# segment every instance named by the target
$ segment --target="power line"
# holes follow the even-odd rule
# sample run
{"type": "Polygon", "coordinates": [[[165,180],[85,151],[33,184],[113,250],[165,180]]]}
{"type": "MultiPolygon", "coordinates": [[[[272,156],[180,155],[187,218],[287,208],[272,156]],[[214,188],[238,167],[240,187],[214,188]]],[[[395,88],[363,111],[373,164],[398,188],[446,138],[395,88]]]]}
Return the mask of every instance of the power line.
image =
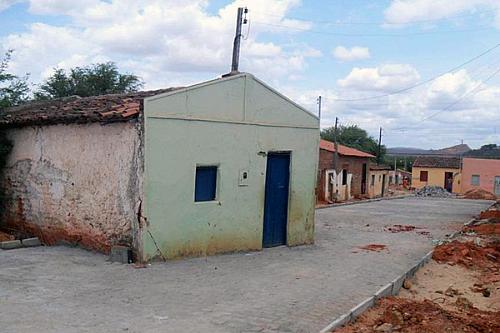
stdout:
{"type": "Polygon", "coordinates": [[[313,30],[309,29],[301,28],[290,26],[257,21],[254,20],[253,23],[259,25],[263,25],[282,28],[295,30],[308,33],[317,34],[330,35],[335,36],[358,37],[405,37],[417,35],[441,34],[444,33],[456,33],[473,32],[491,30],[496,29],[493,27],[486,27],[478,29],[451,30],[444,30],[422,31],[417,32],[395,33],[348,33],[325,31],[313,30]]]}
{"type": "Polygon", "coordinates": [[[274,17],[282,19],[286,19],[293,20],[309,22],[336,25],[405,25],[417,23],[422,23],[437,22],[445,20],[452,20],[457,18],[472,17],[486,13],[496,12],[495,8],[490,10],[479,11],[471,14],[463,14],[445,17],[434,19],[428,19],[416,20],[408,21],[400,23],[391,23],[384,21],[378,21],[344,22],[335,21],[327,20],[318,20],[312,21],[308,18],[292,17],[285,17],[285,15],[280,15],[268,14],[267,12],[252,10],[252,12],[256,12],[263,16],[274,17]]]}
{"type": "Polygon", "coordinates": [[[368,100],[380,98],[402,93],[423,85],[433,81],[440,77],[455,71],[480,58],[494,50],[498,48],[500,44],[496,44],[496,45],[492,47],[478,55],[455,67],[445,72],[441,73],[426,80],[420,82],[414,85],[403,88],[389,93],[378,95],[360,98],[352,99],[336,99],[333,101],[347,102],[368,100]]]}
{"type": "MultiPolygon", "coordinates": [[[[488,76],[485,80],[481,82],[472,89],[468,91],[461,96],[455,101],[451,103],[446,107],[426,117],[425,117],[416,124],[419,124],[430,119],[441,113],[449,110],[453,107],[461,102],[465,98],[471,96],[473,96],[481,91],[481,90],[478,89],[483,85],[489,81],[499,73],[500,73],[500,68],[498,68],[498,69],[488,76]]],[[[407,127],[401,127],[403,128],[399,128],[391,129],[395,131],[400,130],[404,130],[413,129],[415,128],[407,127]]]]}

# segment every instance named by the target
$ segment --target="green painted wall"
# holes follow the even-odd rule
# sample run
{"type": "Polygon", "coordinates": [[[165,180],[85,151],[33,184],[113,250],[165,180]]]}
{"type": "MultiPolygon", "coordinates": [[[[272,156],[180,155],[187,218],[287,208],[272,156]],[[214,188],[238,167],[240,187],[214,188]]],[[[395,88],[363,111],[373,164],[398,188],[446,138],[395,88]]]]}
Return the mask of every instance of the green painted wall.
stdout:
{"type": "MultiPolygon", "coordinates": [[[[291,151],[291,167],[288,239],[288,245],[308,244],[313,242],[314,224],[315,183],[319,138],[318,119],[314,117],[247,74],[237,76],[216,80],[173,93],[153,97],[145,100],[145,187],[144,191],[145,213],[149,230],[163,254],[169,258],[207,255],[222,252],[246,250],[257,250],[262,248],[263,212],[267,151],[291,151]],[[218,165],[217,201],[194,203],[195,169],[197,165],[218,165]],[[241,170],[249,170],[248,186],[239,186],[239,175],[241,170]]],[[[148,232],[142,231],[144,259],[148,260],[158,254],[156,246],[148,232]]]]}

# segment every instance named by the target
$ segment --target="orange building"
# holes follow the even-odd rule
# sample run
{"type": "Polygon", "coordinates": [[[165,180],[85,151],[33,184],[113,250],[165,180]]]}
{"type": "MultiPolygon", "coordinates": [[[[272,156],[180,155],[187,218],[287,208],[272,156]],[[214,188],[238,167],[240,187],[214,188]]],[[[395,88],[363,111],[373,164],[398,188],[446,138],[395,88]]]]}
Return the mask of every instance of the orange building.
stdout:
{"type": "Polygon", "coordinates": [[[412,187],[419,189],[425,186],[439,186],[444,188],[450,192],[456,193],[460,193],[461,171],[461,161],[460,157],[425,156],[419,156],[414,161],[412,169],[412,187]]]}
{"type": "Polygon", "coordinates": [[[471,189],[480,188],[482,189],[500,196],[500,159],[486,159],[467,157],[463,158],[462,167],[462,181],[461,192],[464,193],[471,189]]]}

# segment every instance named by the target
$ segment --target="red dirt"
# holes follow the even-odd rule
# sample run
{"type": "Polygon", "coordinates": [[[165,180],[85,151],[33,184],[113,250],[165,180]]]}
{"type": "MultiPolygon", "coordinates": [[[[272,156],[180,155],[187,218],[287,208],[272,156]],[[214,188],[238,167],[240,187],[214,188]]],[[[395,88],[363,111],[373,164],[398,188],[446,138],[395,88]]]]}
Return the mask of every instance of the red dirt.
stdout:
{"type": "Polygon", "coordinates": [[[464,198],[467,199],[474,199],[491,200],[495,200],[497,199],[496,195],[492,193],[482,189],[478,188],[479,189],[473,189],[469,190],[464,193],[464,198]]]}
{"type": "Polygon", "coordinates": [[[437,246],[434,250],[433,255],[433,259],[441,263],[458,264],[468,268],[470,268],[491,271],[493,270],[498,271],[500,260],[500,242],[492,242],[484,246],[478,246],[472,241],[462,242],[455,240],[449,243],[437,246]]]}
{"type": "Polygon", "coordinates": [[[387,246],[382,244],[370,244],[363,246],[357,248],[368,251],[379,252],[383,250],[387,249],[387,246]]]}
{"type": "Polygon", "coordinates": [[[335,331],[339,333],[382,332],[381,325],[390,328],[384,332],[419,333],[466,332],[474,333],[485,332],[500,332],[500,312],[486,311],[478,310],[466,301],[457,302],[457,311],[445,310],[437,304],[429,300],[417,301],[395,297],[389,297],[380,300],[375,308],[360,316],[356,322],[335,331]]]}
{"type": "Polygon", "coordinates": [[[499,223],[487,224],[483,224],[475,226],[469,226],[464,228],[463,231],[466,232],[475,232],[476,234],[483,235],[500,235],[500,221],[499,223]]]}
{"type": "Polygon", "coordinates": [[[392,233],[407,232],[417,229],[418,228],[412,225],[401,225],[397,224],[389,227],[384,227],[384,231],[387,231],[392,233]]]}
{"type": "Polygon", "coordinates": [[[480,219],[500,219],[500,210],[492,209],[488,210],[487,210],[480,213],[480,219]]]}

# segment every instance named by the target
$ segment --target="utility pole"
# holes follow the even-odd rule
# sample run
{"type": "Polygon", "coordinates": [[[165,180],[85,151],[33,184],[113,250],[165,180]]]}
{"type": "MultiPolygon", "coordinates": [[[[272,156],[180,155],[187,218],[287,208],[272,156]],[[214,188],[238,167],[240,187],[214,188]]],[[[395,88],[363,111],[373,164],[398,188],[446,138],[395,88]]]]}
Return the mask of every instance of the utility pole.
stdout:
{"type": "MultiPolygon", "coordinates": [[[[338,117],[335,118],[334,137],[334,147],[335,151],[334,154],[333,167],[335,174],[335,180],[338,185],[338,176],[337,172],[338,160],[338,146],[337,135],[338,121],[338,117]]],[[[337,186],[335,186],[336,190],[334,196],[334,200],[336,203],[338,195],[338,190],[337,186]]]]}
{"type": "Polygon", "coordinates": [[[377,165],[381,164],[380,163],[381,146],[382,132],[382,127],[380,127],[379,137],[378,148],[377,161],[377,165]]]}
{"type": "Polygon", "coordinates": [[[321,121],[321,116],[322,100],[322,96],[319,96],[317,101],[318,103],[318,112],[319,124],[321,121]]]}
{"type": "Polygon", "coordinates": [[[336,171],[338,160],[338,147],[337,134],[338,122],[338,118],[337,116],[335,120],[334,135],[334,149],[335,147],[333,166],[336,171]]]}
{"type": "Polygon", "coordinates": [[[231,69],[231,73],[237,73],[238,71],[239,65],[240,43],[242,35],[241,32],[242,24],[247,24],[247,18],[243,19],[243,14],[248,14],[248,9],[246,8],[239,7],[237,11],[236,30],[233,46],[232,64],[231,69]]]}

